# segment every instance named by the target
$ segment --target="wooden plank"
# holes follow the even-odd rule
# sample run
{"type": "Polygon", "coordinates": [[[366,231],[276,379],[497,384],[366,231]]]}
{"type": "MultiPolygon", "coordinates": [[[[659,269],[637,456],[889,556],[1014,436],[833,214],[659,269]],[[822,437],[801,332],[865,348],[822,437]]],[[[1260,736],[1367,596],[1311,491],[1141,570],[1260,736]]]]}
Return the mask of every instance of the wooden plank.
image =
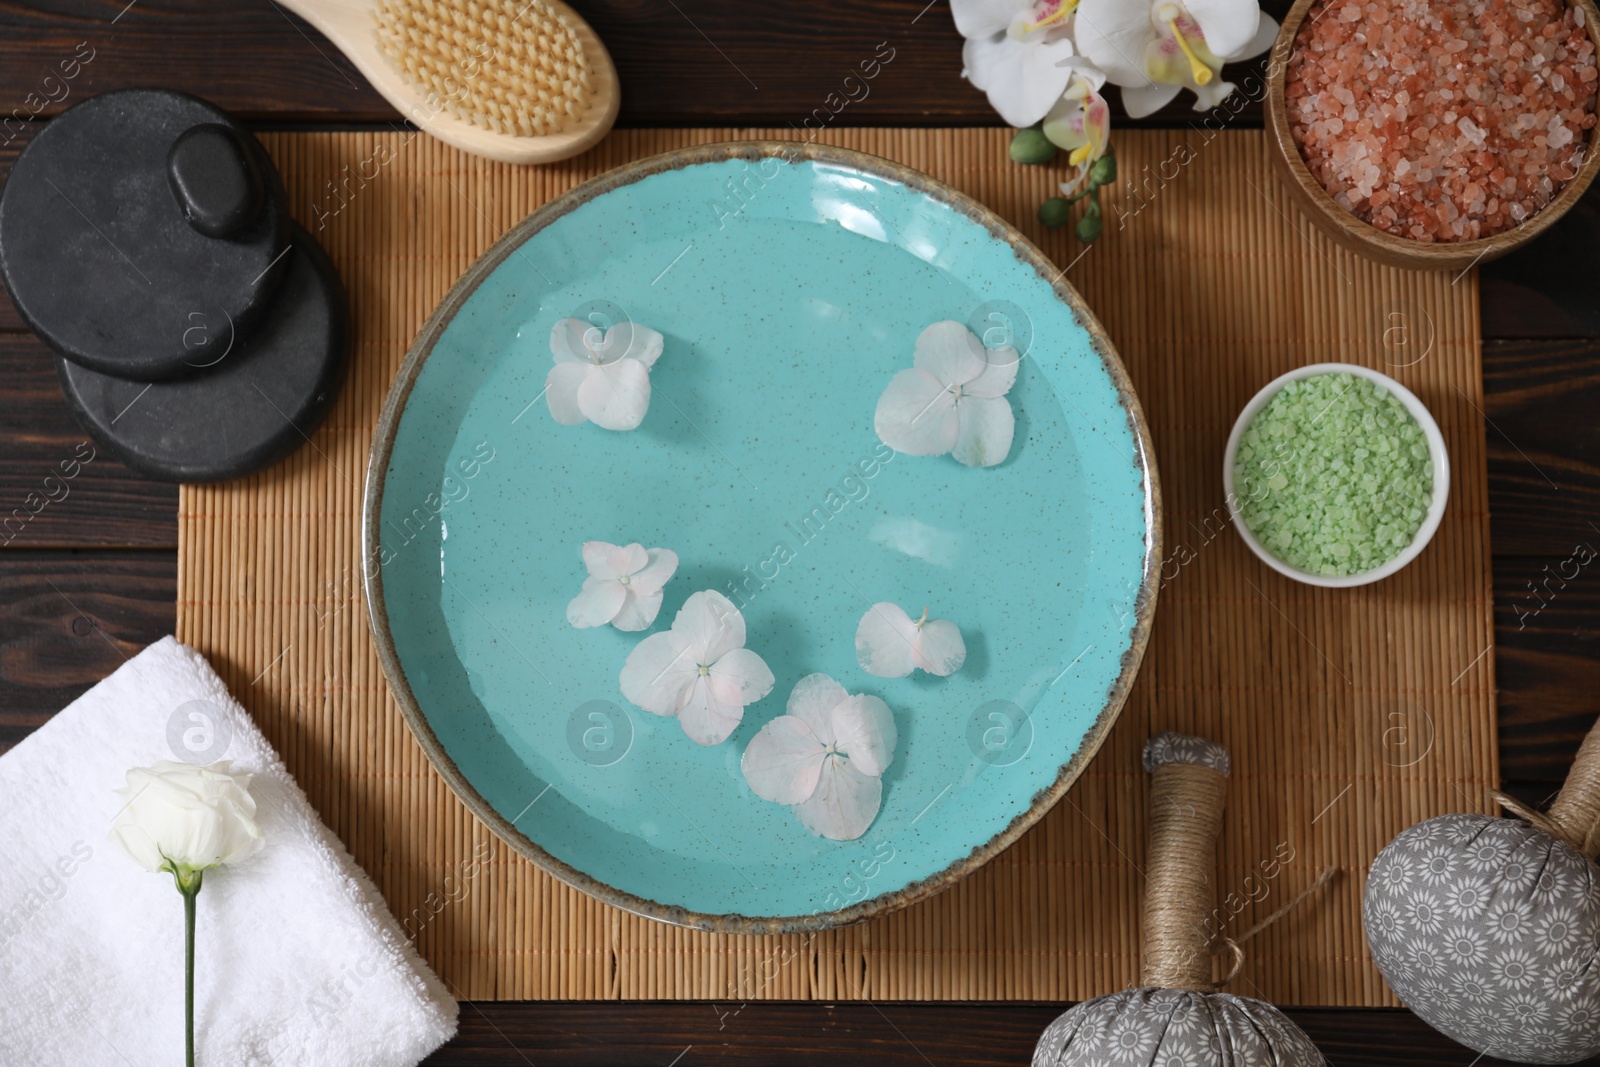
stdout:
{"type": "MultiPolygon", "coordinates": [[[[813,109],[828,108],[831,125],[998,125],[984,97],[962,79],[961,41],[944,0],[877,0],[870,4],[631,3],[612,0],[575,0],[572,6],[593,25],[613,56],[623,87],[620,125],[798,125],[813,109]],[[860,63],[893,54],[880,76],[862,88],[860,63]]],[[[118,88],[157,85],[198,94],[247,119],[351,123],[394,120],[399,116],[321,35],[274,3],[248,0],[51,0],[34,5],[4,5],[0,13],[0,116],[50,116],[87,95],[118,88]],[[61,79],[60,65],[78,55],[93,55],[70,81],[61,79]]],[[[1161,114],[1168,124],[1195,121],[1188,104],[1177,103],[1161,114]]],[[[1240,120],[1260,124],[1260,107],[1252,102],[1240,120]]],[[[1267,0],[1266,9],[1282,16],[1287,0],[1267,0]]]]}
{"type": "Polygon", "coordinates": [[[174,629],[176,590],[176,551],[164,550],[81,553],[64,551],[0,551],[0,753],[4,752],[136,652],[174,629]]]}
{"type": "Polygon", "coordinates": [[[1499,739],[1502,783],[1509,791],[1534,803],[1545,803],[1563,780],[1582,739],[1600,713],[1595,699],[1600,687],[1600,534],[1590,534],[1585,552],[1557,557],[1497,557],[1494,561],[1496,624],[1496,675],[1499,685],[1499,739]]]}
{"type": "MultiPolygon", "coordinates": [[[[25,129],[0,133],[0,186],[9,176],[11,167],[17,155],[42,124],[30,122],[25,129]]],[[[14,331],[28,329],[16,310],[4,286],[0,284],[0,331],[14,331]]],[[[5,128],[0,124],[0,131],[5,128]]]]}
{"type": "Polygon", "coordinates": [[[0,548],[51,546],[126,546],[176,548],[177,485],[154,481],[128,469],[104,449],[89,440],[62,398],[52,359],[44,345],[31,335],[0,334],[0,432],[0,548]]]}
{"type": "Polygon", "coordinates": [[[1480,295],[1484,338],[1600,338],[1600,273],[1592,269],[1594,250],[1600,242],[1600,186],[1594,186],[1552,230],[1519,251],[1480,268],[1480,295]]]}
{"type": "Polygon", "coordinates": [[[1484,343],[1485,410],[1490,482],[1491,546],[1495,555],[1539,555],[1553,566],[1570,554],[1578,541],[1591,537],[1600,540],[1600,419],[1600,340],[1503,340],[1484,343]]]}
{"type": "MultiPolygon", "coordinates": [[[[1032,1004],[908,1003],[883,1004],[699,1003],[466,1002],[461,1007],[459,1036],[423,1062],[426,1067],[526,1067],[531,1063],[559,1063],[569,1067],[678,1064],[685,1067],[713,1062],[723,1067],[811,1067],[820,1062],[869,1063],[882,1067],[1011,1067],[1028,1062],[1040,1032],[1065,1006],[1032,1004]]],[[[1290,1009],[1285,1013],[1305,1030],[1332,1064],[1342,1067],[1416,1067],[1418,1063],[1496,1067],[1506,1061],[1474,1055],[1403,1010],[1290,1009]]]]}

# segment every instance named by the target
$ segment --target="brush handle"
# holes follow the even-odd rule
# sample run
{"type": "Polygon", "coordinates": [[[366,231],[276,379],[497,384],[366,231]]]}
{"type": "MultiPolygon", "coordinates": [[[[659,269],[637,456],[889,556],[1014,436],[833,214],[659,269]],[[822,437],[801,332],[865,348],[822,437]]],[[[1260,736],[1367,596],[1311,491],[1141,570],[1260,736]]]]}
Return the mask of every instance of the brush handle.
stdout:
{"type": "Polygon", "coordinates": [[[555,162],[579,154],[596,144],[613,126],[620,104],[620,88],[614,64],[595,31],[562,0],[543,0],[551,9],[569,19],[583,47],[589,64],[594,95],[587,112],[575,125],[557,134],[539,137],[512,136],[473,125],[433,102],[408,83],[380,49],[376,31],[376,0],[280,0],[283,6],[301,16],[338,48],[371,84],[408,121],[441,140],[470,153],[508,163],[529,164],[555,162]]]}

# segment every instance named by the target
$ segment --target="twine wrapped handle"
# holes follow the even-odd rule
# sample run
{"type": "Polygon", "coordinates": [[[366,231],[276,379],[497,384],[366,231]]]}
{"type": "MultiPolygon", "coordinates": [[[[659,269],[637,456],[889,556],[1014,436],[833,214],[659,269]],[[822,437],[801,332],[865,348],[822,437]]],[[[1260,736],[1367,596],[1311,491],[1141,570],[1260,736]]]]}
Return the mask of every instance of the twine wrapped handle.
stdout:
{"type": "Polygon", "coordinates": [[[1498,790],[1490,790],[1491,796],[1501,807],[1570,845],[1592,860],[1600,855],[1600,720],[1586,735],[1560,792],[1546,814],[1530,809],[1498,790]]]}
{"type": "Polygon", "coordinates": [[[1146,872],[1146,896],[1143,920],[1144,958],[1142,985],[1208,991],[1215,988],[1211,978],[1211,947],[1206,925],[1216,906],[1215,857],[1231,764],[1227,751],[1219,743],[1173,733],[1164,733],[1152,738],[1144,747],[1143,762],[1152,779],[1150,833],[1146,872]]]}
{"type": "Polygon", "coordinates": [[[1240,946],[1328,884],[1338,871],[1333,867],[1325,868],[1309,886],[1237,938],[1211,940],[1207,924],[1216,909],[1215,858],[1232,759],[1220,743],[1170,732],[1154,736],[1144,748],[1143,763],[1152,778],[1151,819],[1143,926],[1145,950],[1142,985],[1212,991],[1229,983],[1241,970],[1245,956],[1240,946]],[[1230,958],[1227,974],[1219,981],[1212,981],[1212,954],[1225,950],[1230,958]]]}

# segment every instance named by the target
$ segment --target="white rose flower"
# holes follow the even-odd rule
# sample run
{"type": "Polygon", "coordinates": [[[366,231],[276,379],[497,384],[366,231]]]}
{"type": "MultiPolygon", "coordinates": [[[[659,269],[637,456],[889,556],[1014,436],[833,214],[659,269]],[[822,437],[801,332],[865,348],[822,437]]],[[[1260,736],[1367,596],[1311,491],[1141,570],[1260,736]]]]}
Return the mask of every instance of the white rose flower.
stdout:
{"type": "Polygon", "coordinates": [[[111,837],[132,859],[152,872],[170,871],[182,882],[195,872],[245,859],[261,849],[264,837],[255,820],[256,804],[249,791],[251,774],[232,772],[229,760],[202,766],[164,760],[150,767],[129,769],[125,787],[117,792],[127,802],[112,824],[111,837]]]}
{"type": "Polygon", "coordinates": [[[163,760],[149,767],[129,769],[124,788],[117,791],[126,803],[114,819],[109,837],[136,862],[152,872],[170,872],[183,899],[185,919],[186,1066],[195,1066],[195,956],[196,902],[206,870],[245,859],[261,849],[264,837],[255,820],[256,804],[249,791],[251,774],[232,772],[229,760],[202,766],[163,760]]]}

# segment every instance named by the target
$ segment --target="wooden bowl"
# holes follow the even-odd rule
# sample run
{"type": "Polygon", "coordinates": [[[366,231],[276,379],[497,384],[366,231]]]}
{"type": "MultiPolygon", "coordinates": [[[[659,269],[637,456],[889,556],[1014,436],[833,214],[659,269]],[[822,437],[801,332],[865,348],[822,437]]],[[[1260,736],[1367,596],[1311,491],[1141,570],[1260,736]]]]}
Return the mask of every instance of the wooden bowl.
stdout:
{"type": "MultiPolygon", "coordinates": [[[[1267,70],[1267,126],[1273,154],[1285,176],[1287,188],[1316,225],[1346,249],[1385,264],[1413,269],[1459,270],[1503,256],[1540,235],[1566,213],[1584,193],[1600,168],[1600,152],[1595,144],[1600,135],[1600,124],[1587,132],[1586,153],[1578,171],[1550,203],[1513,228],[1490,237],[1450,243],[1427,242],[1396,236],[1374,227],[1339,205],[1312,174],[1291,134],[1285,91],[1286,72],[1297,34],[1315,0],[1297,0],[1282,23],[1267,70]]],[[[1600,55],[1600,9],[1593,0],[1567,0],[1585,12],[1585,25],[1600,55]]]]}

